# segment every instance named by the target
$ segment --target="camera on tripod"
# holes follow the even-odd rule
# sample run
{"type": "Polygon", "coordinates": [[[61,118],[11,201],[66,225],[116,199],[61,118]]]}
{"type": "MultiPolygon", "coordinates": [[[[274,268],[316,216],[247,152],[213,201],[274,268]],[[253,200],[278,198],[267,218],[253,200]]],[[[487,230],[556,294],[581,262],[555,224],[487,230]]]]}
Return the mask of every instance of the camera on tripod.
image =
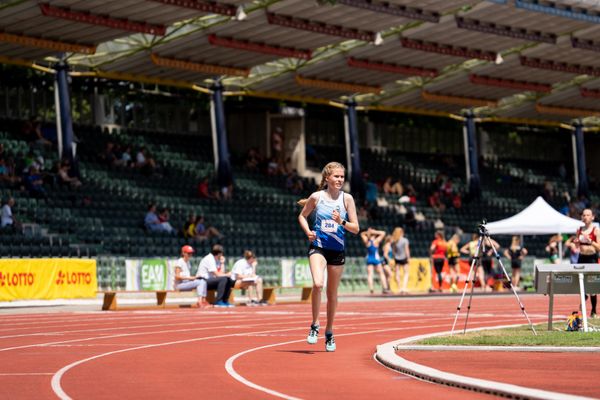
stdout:
{"type": "Polygon", "coordinates": [[[484,236],[489,236],[489,234],[485,225],[487,224],[487,220],[484,218],[480,224],[478,226],[478,231],[479,235],[484,236]]]}

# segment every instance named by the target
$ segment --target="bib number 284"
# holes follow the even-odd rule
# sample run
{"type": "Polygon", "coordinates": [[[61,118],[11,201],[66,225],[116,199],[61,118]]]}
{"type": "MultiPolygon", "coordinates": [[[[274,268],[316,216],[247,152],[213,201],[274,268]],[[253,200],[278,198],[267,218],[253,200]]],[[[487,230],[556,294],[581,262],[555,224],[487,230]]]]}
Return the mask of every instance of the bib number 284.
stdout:
{"type": "Polygon", "coordinates": [[[334,220],[328,219],[327,220],[323,220],[321,224],[321,230],[324,232],[333,232],[337,231],[338,227],[338,225],[334,220]]]}

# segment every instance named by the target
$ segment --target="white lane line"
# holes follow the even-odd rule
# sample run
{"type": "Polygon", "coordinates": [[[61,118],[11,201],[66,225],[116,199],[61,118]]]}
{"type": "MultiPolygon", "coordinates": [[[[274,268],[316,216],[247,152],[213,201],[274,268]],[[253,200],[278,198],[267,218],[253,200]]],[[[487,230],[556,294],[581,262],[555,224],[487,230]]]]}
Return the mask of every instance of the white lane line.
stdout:
{"type": "MultiPolygon", "coordinates": [[[[226,361],[225,366],[226,371],[235,379],[247,386],[262,392],[265,393],[288,400],[298,400],[299,398],[273,390],[257,384],[245,378],[235,370],[233,365],[236,360],[241,357],[252,352],[274,347],[297,343],[302,343],[306,342],[306,339],[289,341],[272,344],[261,346],[243,351],[232,356],[226,361]]],[[[342,334],[336,334],[335,337],[361,335],[394,331],[413,330],[415,326],[408,326],[410,327],[390,328],[342,334]]],[[[435,325],[429,325],[421,326],[418,328],[432,328],[447,327],[447,324],[437,324],[435,325]]],[[[341,328],[338,324],[336,327],[339,329],[341,328]]]]}
{"type": "MultiPolygon", "coordinates": [[[[412,342],[432,337],[449,335],[452,331],[447,331],[415,336],[393,341],[377,346],[376,358],[387,367],[424,381],[481,392],[504,397],[546,400],[582,400],[591,398],[556,392],[503,383],[501,382],[470,377],[446,372],[407,360],[396,353],[402,346],[412,342]]],[[[513,324],[472,328],[466,331],[471,332],[485,330],[508,328],[517,326],[521,326],[525,324],[513,324]]]]}
{"type": "Polygon", "coordinates": [[[125,352],[152,348],[187,343],[223,338],[250,335],[255,334],[272,333],[290,331],[304,329],[304,328],[295,327],[291,328],[265,331],[248,332],[207,337],[187,339],[183,340],[139,346],[126,349],[117,350],[100,354],[76,361],[62,368],[53,375],[51,382],[52,389],[59,398],[65,400],[69,400],[72,398],[62,389],[61,380],[65,373],[71,369],[84,363],[104,357],[125,352]]]}
{"type": "Polygon", "coordinates": [[[0,373],[0,377],[3,376],[44,376],[53,375],[53,373],[51,372],[49,373],[0,373]]]}

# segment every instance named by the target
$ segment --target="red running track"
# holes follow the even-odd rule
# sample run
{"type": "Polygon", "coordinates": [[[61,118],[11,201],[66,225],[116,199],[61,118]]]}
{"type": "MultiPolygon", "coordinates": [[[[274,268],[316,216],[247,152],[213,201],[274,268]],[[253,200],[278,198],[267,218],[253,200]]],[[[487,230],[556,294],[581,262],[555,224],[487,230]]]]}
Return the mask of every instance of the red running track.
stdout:
{"type": "MultiPolygon", "coordinates": [[[[5,314],[0,316],[0,399],[112,399],[117,398],[140,399],[191,398],[263,399],[268,398],[361,399],[374,395],[384,399],[422,398],[469,399],[490,397],[486,395],[420,381],[383,367],[373,359],[376,345],[406,337],[451,330],[459,297],[431,297],[374,299],[353,297],[341,299],[335,329],[338,350],[334,353],[325,353],[323,338],[313,347],[305,342],[310,320],[309,304],[280,305],[265,307],[242,307],[204,311],[191,309],[106,312],[99,311],[33,314],[5,314]]],[[[474,297],[468,328],[526,323],[513,295],[474,297]]],[[[463,355],[441,352],[422,361],[433,368],[474,376],[477,364],[462,362],[463,355]]],[[[533,322],[546,322],[547,300],[541,296],[523,296],[522,300],[533,322]]],[[[573,297],[556,297],[555,308],[561,327],[567,315],[577,307],[577,298],[573,297]]],[[[561,377],[555,374],[536,380],[536,387],[553,389],[561,377]]],[[[511,356],[504,355],[495,367],[498,372],[512,365],[511,356]]],[[[577,369],[577,363],[561,364],[554,370],[577,369]]],[[[513,383],[504,379],[509,374],[498,374],[501,382],[513,383]]],[[[597,390],[586,395],[600,395],[597,390]]],[[[542,361],[552,355],[541,355],[542,361]]],[[[528,374],[524,368],[518,374],[528,374]]],[[[422,353],[416,357],[428,357],[422,353]]]]}

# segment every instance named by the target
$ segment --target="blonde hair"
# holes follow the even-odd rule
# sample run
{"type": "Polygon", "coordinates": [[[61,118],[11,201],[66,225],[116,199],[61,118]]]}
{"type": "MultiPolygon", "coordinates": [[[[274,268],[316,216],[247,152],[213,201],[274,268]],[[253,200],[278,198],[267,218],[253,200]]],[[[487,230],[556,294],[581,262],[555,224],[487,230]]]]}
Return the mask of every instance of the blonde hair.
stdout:
{"type": "Polygon", "coordinates": [[[404,230],[400,227],[396,227],[392,233],[392,242],[398,242],[400,239],[404,234],[404,230]]]}
{"type": "MultiPolygon", "coordinates": [[[[345,167],[341,163],[337,162],[330,162],[323,168],[322,173],[322,178],[317,190],[318,191],[322,190],[326,187],[327,183],[326,179],[332,174],[334,169],[341,169],[345,171],[345,167]]],[[[303,207],[309,199],[305,198],[298,201],[297,204],[303,207]]]]}

